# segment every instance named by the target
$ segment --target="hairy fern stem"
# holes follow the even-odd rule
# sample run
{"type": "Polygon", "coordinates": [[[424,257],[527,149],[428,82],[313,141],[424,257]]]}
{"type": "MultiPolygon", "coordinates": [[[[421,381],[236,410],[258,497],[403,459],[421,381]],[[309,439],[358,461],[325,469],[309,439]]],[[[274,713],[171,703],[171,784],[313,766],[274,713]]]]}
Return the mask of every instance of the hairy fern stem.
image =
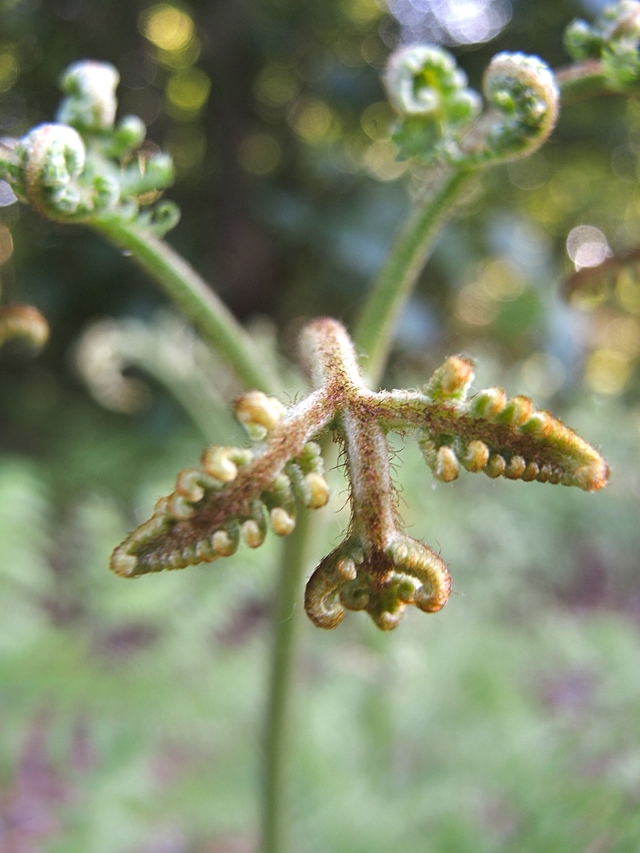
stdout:
{"type": "Polygon", "coordinates": [[[285,853],[292,845],[292,835],[289,791],[293,769],[291,765],[292,743],[295,737],[294,700],[297,637],[301,626],[302,609],[300,605],[305,570],[309,567],[313,542],[313,529],[317,520],[315,514],[305,511],[301,516],[295,531],[284,543],[273,602],[272,633],[264,732],[261,792],[261,828],[260,853],[285,853]]]}
{"type": "Polygon", "coordinates": [[[91,221],[91,227],[104,236],[121,251],[126,253],[160,285],[178,308],[191,320],[202,336],[225,360],[234,371],[245,387],[258,389],[270,393],[282,387],[280,381],[265,365],[264,361],[255,350],[249,337],[229,310],[211,288],[188,263],[163,240],[132,222],[127,222],[117,215],[102,214],[91,221]]]}
{"type": "Polygon", "coordinates": [[[393,340],[393,336],[404,308],[414,289],[444,222],[450,214],[473,177],[473,171],[451,170],[441,181],[438,186],[421,200],[416,210],[402,230],[387,260],[376,278],[355,328],[355,343],[363,358],[364,371],[372,387],[379,384],[393,340]]]}

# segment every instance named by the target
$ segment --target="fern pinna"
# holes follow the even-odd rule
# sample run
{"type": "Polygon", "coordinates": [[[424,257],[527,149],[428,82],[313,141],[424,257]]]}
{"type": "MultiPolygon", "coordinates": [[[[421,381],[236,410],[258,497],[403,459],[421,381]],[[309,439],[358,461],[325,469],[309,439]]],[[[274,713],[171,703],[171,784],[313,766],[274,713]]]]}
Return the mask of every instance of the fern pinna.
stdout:
{"type": "Polygon", "coordinates": [[[236,415],[247,430],[252,445],[246,448],[211,446],[204,451],[201,467],[181,471],[172,494],[159,500],[151,518],[137,528],[113,553],[111,567],[117,574],[129,578],[166,569],[176,569],[234,554],[241,539],[253,549],[263,543],[269,525],[279,537],[293,532],[299,504],[313,509],[325,506],[330,495],[317,438],[329,429],[343,448],[350,488],[351,520],[344,541],[322,560],[306,585],[305,610],[313,622],[321,628],[336,628],[348,610],[366,610],[381,630],[395,629],[409,603],[428,613],[441,610],[449,596],[452,582],[445,562],[431,548],[406,533],[397,509],[396,492],[391,474],[387,433],[413,433],[435,478],[448,482],[457,478],[461,469],[497,477],[575,486],[590,492],[604,487],[610,469],[597,451],[548,412],[537,410],[527,396],[508,398],[501,387],[469,393],[474,374],[472,361],[462,356],[451,357],[437,370],[421,391],[370,391],[362,377],[352,342],[343,326],[330,317],[312,321],[301,333],[300,356],[313,388],[309,395],[288,407],[255,390],[237,400],[236,415]]]}

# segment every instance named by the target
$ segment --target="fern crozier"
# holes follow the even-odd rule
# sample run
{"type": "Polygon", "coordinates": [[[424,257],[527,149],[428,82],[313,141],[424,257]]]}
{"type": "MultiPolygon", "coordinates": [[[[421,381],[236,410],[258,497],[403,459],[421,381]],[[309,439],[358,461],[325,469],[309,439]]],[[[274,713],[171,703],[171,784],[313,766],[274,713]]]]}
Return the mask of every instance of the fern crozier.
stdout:
{"type": "Polygon", "coordinates": [[[247,448],[213,446],[204,451],[201,467],[180,472],[173,494],[159,500],[150,520],[138,527],[112,555],[112,569],[124,578],[213,560],[234,553],[241,539],[250,547],[260,547],[269,527],[281,537],[293,531],[300,505],[315,509],[327,504],[329,493],[317,438],[329,427],[343,448],[350,488],[351,519],[344,541],[322,561],[310,578],[305,595],[305,610],[316,626],[331,629],[340,623],[348,610],[365,610],[382,630],[396,628],[408,604],[429,613],[441,610],[450,595],[451,579],[445,563],[430,547],[406,534],[391,473],[388,431],[413,432],[436,479],[453,482],[462,470],[515,479],[565,484],[593,492],[605,485],[610,470],[597,451],[549,413],[537,410],[526,396],[508,397],[502,389],[493,388],[470,395],[474,364],[464,356],[452,356],[433,375],[422,391],[370,391],[364,383],[351,340],[343,326],[330,317],[311,322],[301,333],[300,358],[314,388],[306,398],[288,407],[259,392],[250,392],[238,400],[235,409],[253,444],[247,448]]]}

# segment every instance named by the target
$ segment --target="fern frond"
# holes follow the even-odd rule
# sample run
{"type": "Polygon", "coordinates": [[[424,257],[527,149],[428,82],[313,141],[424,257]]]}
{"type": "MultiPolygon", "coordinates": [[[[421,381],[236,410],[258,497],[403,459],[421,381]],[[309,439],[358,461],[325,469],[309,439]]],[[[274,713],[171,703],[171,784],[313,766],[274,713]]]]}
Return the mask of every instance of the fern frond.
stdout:
{"type": "Polygon", "coordinates": [[[125,577],[206,562],[234,553],[241,539],[254,549],[263,543],[269,526],[279,536],[289,535],[295,527],[298,507],[319,508],[330,498],[319,445],[313,440],[329,427],[343,447],[350,487],[351,521],[344,541],[322,560],[307,584],[304,608],[314,624],[325,629],[339,625],[348,610],[365,610],[383,631],[396,628],[408,604],[430,613],[442,609],[450,594],[451,580],[446,564],[429,546],[407,535],[397,511],[397,493],[391,475],[388,431],[413,432],[436,479],[454,481],[462,468],[494,477],[560,483],[594,491],[605,485],[610,469],[597,451],[549,413],[536,410],[532,401],[522,395],[509,399],[500,387],[470,394],[474,364],[463,355],[447,359],[421,391],[369,391],[362,378],[352,344],[343,326],[327,317],[310,323],[301,335],[301,357],[315,389],[305,399],[287,408],[256,390],[238,400],[235,411],[253,443],[247,448],[211,446],[204,451],[201,467],[180,472],[173,493],[157,502],[152,518],[137,528],[112,555],[112,570],[125,577]]]}

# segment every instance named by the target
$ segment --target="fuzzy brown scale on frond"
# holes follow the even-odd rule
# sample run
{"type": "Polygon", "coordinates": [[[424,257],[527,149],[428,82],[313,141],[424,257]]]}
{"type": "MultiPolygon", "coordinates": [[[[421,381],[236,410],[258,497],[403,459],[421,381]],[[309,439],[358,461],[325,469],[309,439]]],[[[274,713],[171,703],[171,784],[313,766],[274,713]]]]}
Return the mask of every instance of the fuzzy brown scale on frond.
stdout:
{"type": "Polygon", "coordinates": [[[575,486],[589,492],[600,490],[606,483],[609,475],[609,468],[596,449],[583,440],[573,431],[545,411],[535,411],[522,425],[511,425],[461,414],[454,425],[436,418],[432,427],[417,430],[417,439],[424,456],[436,479],[448,482],[457,478],[462,467],[471,472],[483,472],[490,476],[575,486]]]}
{"type": "Polygon", "coordinates": [[[357,536],[350,536],[323,560],[311,577],[305,590],[305,610],[316,626],[327,629],[336,628],[349,610],[365,610],[382,630],[388,631],[397,627],[407,606],[412,604],[425,612],[438,612],[448,600],[451,589],[451,579],[446,564],[435,552],[423,543],[404,534],[398,533],[384,549],[364,549],[357,536]]]}
{"type": "Polygon", "coordinates": [[[416,427],[416,437],[424,456],[436,479],[446,482],[456,479],[462,469],[472,472],[482,471],[492,478],[503,476],[509,479],[533,480],[578,487],[586,491],[597,491],[606,484],[610,469],[597,450],[548,412],[537,408],[528,397],[521,395],[508,398],[504,389],[495,387],[469,394],[473,373],[470,360],[455,355],[436,371],[422,394],[396,392],[397,398],[379,415],[393,429],[406,429],[410,422],[416,427]]]}
{"type": "Polygon", "coordinates": [[[287,408],[258,391],[251,391],[236,402],[236,414],[252,441],[248,448],[212,446],[205,450],[200,467],[180,472],[173,493],[157,502],[152,518],[138,527],[112,555],[112,569],[125,577],[206,562],[234,553],[241,541],[254,549],[262,544],[269,528],[282,537],[294,531],[297,507],[320,508],[327,503],[329,495],[320,448],[313,440],[329,428],[341,447],[340,460],[347,472],[351,520],[343,542],[323,559],[310,578],[305,595],[305,609],[313,623],[322,628],[336,628],[348,610],[365,610],[381,630],[394,630],[409,604],[425,612],[437,612],[447,602],[452,582],[445,562],[427,545],[407,535],[398,507],[398,493],[393,481],[388,432],[413,432],[436,479],[448,482],[457,478],[461,470],[484,472],[487,476],[565,484],[593,492],[605,485],[610,469],[597,451],[548,412],[537,410],[529,397],[508,397],[503,389],[491,388],[472,394],[473,362],[464,355],[450,357],[433,375],[421,391],[369,391],[360,373],[353,345],[343,326],[328,317],[310,322],[301,335],[301,356],[315,390],[287,408]]]}
{"type": "Polygon", "coordinates": [[[547,411],[537,410],[529,398],[519,395],[508,400],[503,389],[493,388],[478,393],[454,412],[434,417],[429,428],[418,430],[418,442],[436,478],[447,481],[455,479],[460,466],[471,472],[483,471],[490,477],[504,476],[509,479],[533,480],[577,487],[589,492],[598,490],[606,484],[610,468],[595,449],[547,411]]]}
{"type": "Polygon", "coordinates": [[[269,525],[278,536],[286,536],[295,529],[297,503],[316,509],[328,503],[329,491],[323,472],[323,461],[319,447],[281,421],[285,408],[278,402],[256,390],[239,399],[236,405],[236,413],[255,443],[249,448],[210,446],[203,453],[200,468],[185,469],[178,475],[174,491],[157,502],[152,517],[134,530],[112,555],[111,568],[121,576],[132,577],[151,572],[182,568],[233,554],[241,540],[250,547],[257,548],[264,542],[269,525]]]}

